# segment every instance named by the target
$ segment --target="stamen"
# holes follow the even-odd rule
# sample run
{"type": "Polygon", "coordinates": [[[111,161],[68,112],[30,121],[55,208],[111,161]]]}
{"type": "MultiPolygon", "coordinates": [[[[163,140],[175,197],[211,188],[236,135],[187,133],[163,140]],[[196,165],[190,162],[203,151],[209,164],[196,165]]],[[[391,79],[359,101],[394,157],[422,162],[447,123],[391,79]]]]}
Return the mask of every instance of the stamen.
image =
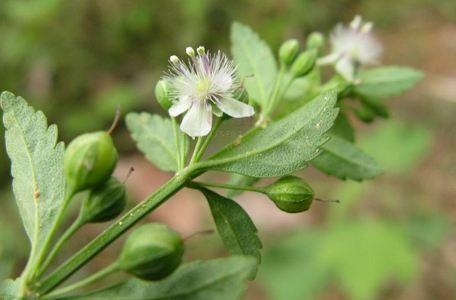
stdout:
{"type": "Polygon", "coordinates": [[[362,20],[361,16],[357,15],[356,15],[350,24],[350,27],[353,29],[358,30],[360,28],[362,21],[362,20]]]}
{"type": "Polygon", "coordinates": [[[185,50],[187,55],[192,58],[196,57],[195,56],[195,52],[193,48],[191,47],[187,47],[185,50]]]}
{"type": "Polygon", "coordinates": [[[204,55],[205,53],[205,47],[203,46],[199,46],[197,49],[197,53],[200,55],[204,55]]]}
{"type": "Polygon", "coordinates": [[[373,23],[372,22],[368,22],[364,24],[361,29],[361,32],[365,33],[369,33],[371,31],[373,27],[373,23]]]}
{"type": "Polygon", "coordinates": [[[169,58],[170,62],[171,62],[176,65],[180,62],[179,58],[175,55],[170,56],[170,60],[169,58]]]}

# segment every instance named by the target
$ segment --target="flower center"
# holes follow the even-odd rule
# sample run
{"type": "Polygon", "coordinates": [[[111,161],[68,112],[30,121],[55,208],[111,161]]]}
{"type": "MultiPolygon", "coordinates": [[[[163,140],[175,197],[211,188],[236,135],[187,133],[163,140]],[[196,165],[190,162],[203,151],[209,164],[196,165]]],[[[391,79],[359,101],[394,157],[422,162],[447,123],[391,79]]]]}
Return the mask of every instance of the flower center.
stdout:
{"type": "Polygon", "coordinates": [[[209,93],[210,85],[210,81],[207,79],[199,79],[196,84],[196,88],[197,92],[199,95],[204,97],[205,96],[209,93]]]}

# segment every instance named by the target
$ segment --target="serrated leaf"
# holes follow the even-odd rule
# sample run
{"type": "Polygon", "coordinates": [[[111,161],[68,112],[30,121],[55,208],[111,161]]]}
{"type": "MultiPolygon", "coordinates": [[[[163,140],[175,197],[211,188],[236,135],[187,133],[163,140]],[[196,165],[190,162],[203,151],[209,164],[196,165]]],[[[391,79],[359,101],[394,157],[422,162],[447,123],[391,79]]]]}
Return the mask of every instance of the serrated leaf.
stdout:
{"type": "Polygon", "coordinates": [[[57,143],[57,128],[54,124],[48,127],[46,118],[41,111],[35,112],[33,108],[29,106],[25,100],[8,92],[3,92],[0,97],[1,108],[4,112],[3,121],[6,130],[5,135],[7,152],[12,162],[11,171],[13,178],[13,189],[15,197],[24,226],[32,245],[32,252],[36,255],[30,259],[35,259],[42,251],[52,229],[62,208],[65,194],[65,179],[63,168],[64,143],[57,143]]]}
{"type": "Polygon", "coordinates": [[[248,27],[239,23],[233,23],[231,30],[232,53],[237,66],[237,71],[240,78],[245,80],[244,85],[251,99],[263,108],[264,108],[269,100],[277,75],[277,65],[273,54],[270,48],[259,36],[248,27]]]}
{"type": "Polygon", "coordinates": [[[237,173],[254,177],[270,177],[286,175],[306,167],[310,161],[320,153],[319,147],[329,139],[325,134],[332,126],[339,109],[335,108],[336,92],[327,92],[285,117],[263,129],[257,128],[213,155],[201,166],[210,169],[237,173]]]}
{"type": "Polygon", "coordinates": [[[225,246],[230,253],[234,255],[251,255],[260,261],[260,249],[262,248],[262,244],[257,235],[257,229],[249,216],[239,204],[232,200],[224,197],[210,190],[201,187],[199,189],[205,196],[208,201],[218,232],[225,246]]]}
{"type": "Polygon", "coordinates": [[[318,169],[330,175],[335,176],[341,179],[350,179],[359,181],[372,178],[382,173],[382,169],[375,160],[366,154],[353,144],[337,136],[332,136],[331,140],[325,144],[320,148],[325,151],[319,156],[312,160],[312,164],[318,169]]]}
{"type": "Polygon", "coordinates": [[[103,290],[93,292],[81,297],[65,298],[68,299],[109,299],[161,300],[165,299],[170,300],[205,300],[209,299],[226,300],[234,300],[241,299],[246,287],[245,282],[256,267],[256,261],[251,257],[236,256],[232,257],[204,261],[195,261],[184,265],[178,268],[172,275],[161,281],[155,282],[149,282],[136,279],[131,279],[119,284],[103,290]]]}
{"type": "Polygon", "coordinates": [[[355,86],[355,91],[357,94],[375,98],[381,98],[399,95],[415,86],[423,77],[422,72],[412,68],[396,66],[386,66],[377,68],[360,71],[358,78],[361,82],[355,86]]]}
{"type": "MultiPolygon", "coordinates": [[[[137,146],[145,155],[148,160],[160,169],[166,171],[177,171],[177,151],[172,124],[170,119],[155,115],[143,112],[144,113],[129,113],[126,118],[126,123],[132,137],[136,142],[137,146]]],[[[188,137],[179,131],[180,145],[185,148],[183,152],[187,155],[189,146],[188,137]]]]}

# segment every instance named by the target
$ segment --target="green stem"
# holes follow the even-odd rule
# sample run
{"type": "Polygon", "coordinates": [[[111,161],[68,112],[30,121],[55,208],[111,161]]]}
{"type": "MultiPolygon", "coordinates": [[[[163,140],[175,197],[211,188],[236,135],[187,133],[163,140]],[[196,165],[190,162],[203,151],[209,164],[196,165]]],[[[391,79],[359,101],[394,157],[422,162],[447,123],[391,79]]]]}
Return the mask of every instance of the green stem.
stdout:
{"type": "Polygon", "coordinates": [[[78,217],[73,223],[65,232],[57,242],[44,262],[40,268],[37,273],[37,277],[44,273],[51,263],[65,242],[78,230],[85,224],[85,221],[81,218],[80,214],[78,217]]]}
{"type": "Polygon", "coordinates": [[[176,146],[177,163],[177,167],[178,171],[182,169],[183,166],[182,163],[181,151],[179,134],[180,134],[177,124],[176,119],[173,117],[171,117],[172,125],[174,134],[174,138],[176,146]]]}
{"type": "Polygon", "coordinates": [[[223,120],[223,118],[221,117],[217,119],[212,129],[208,135],[204,140],[204,141],[196,155],[195,161],[198,162],[202,157],[207,149],[207,148],[209,144],[212,140],[221,124],[223,120]]]}
{"type": "Polygon", "coordinates": [[[190,179],[194,172],[198,170],[196,165],[194,168],[190,167],[185,168],[157,190],[151,195],[128,212],[124,216],[114,223],[82,249],[81,249],[41,282],[36,285],[36,291],[40,294],[45,294],[53,289],[78,270],[125,232],[139,221],[145,216],[156,208],[173,195],[185,185],[186,181],[190,179]]]}
{"type": "Polygon", "coordinates": [[[192,156],[190,160],[189,165],[191,165],[196,162],[197,162],[197,155],[201,148],[204,143],[204,139],[207,137],[199,137],[196,144],[194,149],[193,152],[192,156]]]}
{"type": "Polygon", "coordinates": [[[265,107],[264,113],[266,116],[270,116],[271,112],[274,108],[276,103],[276,98],[278,98],[278,96],[282,83],[283,78],[285,74],[285,66],[281,64],[277,78],[274,85],[273,91],[271,95],[270,100],[267,104],[266,109],[265,107]]]}
{"type": "Polygon", "coordinates": [[[261,193],[264,193],[264,189],[256,187],[248,186],[240,186],[223,183],[205,182],[198,181],[194,181],[191,183],[195,183],[198,185],[208,187],[213,187],[218,188],[235,190],[250,191],[261,193]]]}
{"type": "Polygon", "coordinates": [[[61,296],[67,293],[85,286],[94,282],[109,275],[118,270],[118,263],[117,261],[88,277],[83,280],[57,290],[44,296],[43,299],[53,299],[56,297],[61,296]]]}

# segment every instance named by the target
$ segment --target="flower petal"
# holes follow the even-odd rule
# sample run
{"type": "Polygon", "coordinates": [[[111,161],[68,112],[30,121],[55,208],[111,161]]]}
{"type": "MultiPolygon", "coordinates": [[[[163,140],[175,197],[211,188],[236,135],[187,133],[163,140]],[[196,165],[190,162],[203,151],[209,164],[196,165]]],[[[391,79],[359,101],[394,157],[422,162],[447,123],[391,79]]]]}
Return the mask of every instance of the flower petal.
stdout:
{"type": "Polygon", "coordinates": [[[170,116],[175,117],[181,114],[186,111],[190,108],[192,102],[191,101],[188,97],[182,97],[170,107],[168,111],[170,115],[170,116]]]}
{"type": "Polygon", "coordinates": [[[181,123],[180,129],[187,134],[192,137],[198,137],[207,135],[210,132],[212,123],[212,108],[210,104],[204,103],[194,102],[189,110],[184,117],[181,123]]]}
{"type": "Polygon", "coordinates": [[[353,81],[354,79],[354,72],[355,72],[353,63],[349,58],[345,57],[343,57],[336,63],[335,68],[339,74],[341,74],[345,79],[349,81],[353,81]]]}
{"type": "Polygon", "coordinates": [[[216,100],[215,103],[223,112],[232,117],[236,118],[249,117],[255,114],[253,107],[249,105],[239,101],[232,98],[222,98],[224,99],[216,100]]]}

